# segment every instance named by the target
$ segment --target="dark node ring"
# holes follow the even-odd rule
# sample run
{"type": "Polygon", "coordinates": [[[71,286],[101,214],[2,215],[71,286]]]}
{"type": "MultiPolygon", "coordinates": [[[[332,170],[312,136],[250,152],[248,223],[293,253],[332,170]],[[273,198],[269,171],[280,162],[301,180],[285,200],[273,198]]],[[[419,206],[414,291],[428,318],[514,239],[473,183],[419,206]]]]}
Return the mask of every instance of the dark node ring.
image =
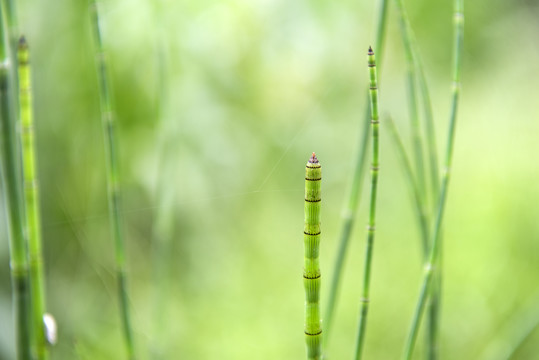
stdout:
{"type": "Polygon", "coordinates": [[[305,201],[313,203],[320,202],[321,200],[322,199],[313,200],[305,199],[305,201]]]}
{"type": "Polygon", "coordinates": [[[377,88],[375,85],[374,87],[370,87],[370,90],[377,90],[377,88]]]}
{"type": "Polygon", "coordinates": [[[323,178],[319,178],[313,179],[305,178],[306,181],[319,181],[323,178]]]}
{"type": "Polygon", "coordinates": [[[313,277],[310,277],[306,275],[303,275],[303,278],[306,279],[311,280],[315,280],[321,278],[321,274],[318,274],[313,277]]]}
{"type": "Polygon", "coordinates": [[[322,330],[318,331],[320,332],[314,333],[312,334],[305,331],[305,335],[310,336],[315,336],[320,335],[322,334],[322,330]]]}
{"type": "Polygon", "coordinates": [[[371,63],[373,64],[369,63],[368,66],[369,67],[374,67],[377,65],[375,63],[371,63]]]}
{"type": "Polygon", "coordinates": [[[321,234],[321,231],[320,231],[317,233],[309,233],[304,231],[304,234],[310,236],[316,236],[321,234]]]}
{"type": "Polygon", "coordinates": [[[380,121],[378,120],[371,120],[371,124],[375,125],[380,123],[380,121]]]}

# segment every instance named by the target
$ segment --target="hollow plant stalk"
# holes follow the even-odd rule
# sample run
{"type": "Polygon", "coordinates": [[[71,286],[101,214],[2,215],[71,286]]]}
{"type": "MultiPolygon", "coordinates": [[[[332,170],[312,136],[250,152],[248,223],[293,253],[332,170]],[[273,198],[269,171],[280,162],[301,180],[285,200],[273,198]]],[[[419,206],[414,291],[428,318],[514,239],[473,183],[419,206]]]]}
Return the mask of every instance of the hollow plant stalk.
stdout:
{"type": "Polygon", "coordinates": [[[305,185],[304,226],[304,268],[303,279],[305,291],[305,336],[307,352],[307,359],[312,360],[318,360],[322,359],[321,343],[322,343],[322,329],[320,315],[320,289],[321,275],[319,261],[319,253],[321,233],[320,227],[321,217],[321,166],[314,152],[306,165],[305,185]]]}
{"type": "Polygon", "coordinates": [[[43,317],[45,313],[45,292],[42,247],[39,201],[38,181],[37,174],[33,112],[30,60],[28,47],[25,37],[19,39],[18,52],[19,115],[22,150],[25,207],[26,212],[25,223],[28,245],[28,259],[30,271],[31,303],[33,340],[32,348],[35,359],[43,360],[48,358],[48,349],[43,321],[43,317]]]}
{"type": "Polygon", "coordinates": [[[412,356],[427,298],[430,296],[433,280],[434,268],[437,263],[440,246],[440,234],[451,171],[455,133],[461,83],[460,82],[461,63],[464,23],[463,0],[454,0],[454,19],[453,80],[453,85],[447,144],[444,164],[445,167],[443,172],[437,211],[432,238],[432,244],[430,250],[428,261],[426,265],[419,297],[413,319],[411,328],[406,345],[403,358],[408,360],[412,356]]]}
{"type": "Polygon", "coordinates": [[[369,82],[370,105],[371,111],[372,145],[371,188],[370,203],[369,220],[367,230],[367,237],[365,255],[363,285],[362,296],[360,302],[360,314],[355,355],[355,359],[358,360],[362,358],[362,352],[364,344],[368,311],[370,299],[370,290],[371,268],[375,234],[376,212],[376,205],[379,169],[379,126],[378,103],[378,94],[375,57],[372,48],[369,47],[368,54],[369,82]]]}
{"type": "MultiPolygon", "coordinates": [[[[370,105],[366,109],[362,129],[362,137],[359,143],[360,146],[355,165],[352,181],[346,206],[343,211],[338,250],[334,264],[327,306],[324,315],[324,343],[327,345],[337,303],[339,287],[346,254],[350,237],[354,223],[359,202],[360,190],[364,176],[364,172],[369,140],[370,126],[370,105]]],[[[381,55],[385,36],[387,12],[387,0],[381,0],[379,4],[375,44],[378,54],[379,64],[381,61],[381,55]]],[[[369,93],[367,90],[367,103],[369,103],[369,93]]]]}
{"type": "Polygon", "coordinates": [[[23,229],[23,210],[24,206],[21,194],[18,163],[19,159],[18,143],[15,133],[15,112],[12,107],[14,91],[14,84],[10,76],[11,66],[6,17],[4,3],[0,1],[0,113],[1,129],[2,181],[4,185],[7,219],[7,229],[9,242],[11,278],[15,325],[16,355],[18,360],[30,360],[30,343],[31,335],[29,302],[30,298],[28,279],[28,258],[23,229]]]}
{"type": "Polygon", "coordinates": [[[90,0],[90,8],[98,73],[100,102],[101,108],[101,119],[104,131],[106,160],[106,173],[108,189],[109,213],[112,235],[115,245],[115,258],[119,301],[124,340],[128,359],[135,359],[135,352],[131,318],[129,309],[125,254],[125,245],[123,233],[121,213],[119,169],[116,140],[116,128],[109,75],[107,71],[107,58],[103,47],[98,8],[95,0],[90,0]]]}

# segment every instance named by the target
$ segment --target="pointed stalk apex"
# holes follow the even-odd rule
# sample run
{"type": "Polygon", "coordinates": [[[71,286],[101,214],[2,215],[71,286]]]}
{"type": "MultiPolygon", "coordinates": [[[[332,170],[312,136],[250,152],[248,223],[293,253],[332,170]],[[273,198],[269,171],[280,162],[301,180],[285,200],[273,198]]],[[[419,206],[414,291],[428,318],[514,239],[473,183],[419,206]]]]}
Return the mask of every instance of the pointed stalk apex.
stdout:
{"type": "Polygon", "coordinates": [[[309,163],[316,164],[314,163],[319,163],[319,161],[316,156],[315,152],[313,152],[311,158],[309,159],[309,163]]]}

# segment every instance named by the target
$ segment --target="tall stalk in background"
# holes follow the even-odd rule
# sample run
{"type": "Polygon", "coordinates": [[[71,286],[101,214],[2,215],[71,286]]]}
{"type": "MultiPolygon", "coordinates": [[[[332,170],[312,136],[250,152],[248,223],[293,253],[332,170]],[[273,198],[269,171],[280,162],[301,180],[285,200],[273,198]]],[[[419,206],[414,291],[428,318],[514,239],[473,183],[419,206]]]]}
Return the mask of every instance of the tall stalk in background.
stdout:
{"type": "Polygon", "coordinates": [[[368,54],[370,106],[371,112],[372,144],[371,189],[369,219],[367,231],[367,238],[365,256],[363,286],[361,301],[361,307],[357,341],[356,345],[355,360],[361,359],[365,335],[367,318],[370,299],[370,285],[372,257],[375,234],[377,192],[379,168],[379,126],[378,103],[378,93],[375,58],[373,50],[369,47],[368,54]]]}
{"type": "MultiPolygon", "coordinates": [[[[419,188],[424,190],[425,186],[425,177],[423,157],[423,150],[419,118],[417,108],[417,101],[416,72],[416,68],[409,29],[410,29],[407,18],[404,14],[404,9],[402,0],[396,0],[397,8],[400,14],[400,23],[402,39],[405,55],[407,71],[408,103],[409,113],[412,131],[412,135],[413,151],[416,170],[416,176],[419,188]]],[[[425,202],[425,198],[422,191],[423,202],[425,202]]]]}
{"type": "Polygon", "coordinates": [[[30,342],[31,336],[29,303],[30,299],[28,280],[28,262],[26,245],[23,232],[23,210],[24,206],[20,187],[18,162],[19,158],[18,142],[16,138],[15,123],[15,112],[12,107],[14,91],[14,84],[10,75],[12,68],[8,41],[4,3],[0,1],[0,59],[1,63],[0,70],[0,107],[2,162],[2,181],[4,185],[7,212],[7,229],[9,241],[11,278],[15,323],[15,332],[17,359],[22,360],[30,359],[30,342]]]}
{"type": "Polygon", "coordinates": [[[429,259],[426,265],[422,286],[409,335],[405,349],[404,359],[410,359],[412,355],[426,301],[431,292],[434,269],[437,262],[440,249],[440,234],[451,171],[456,122],[460,91],[460,81],[461,61],[464,23],[463,0],[454,0],[454,17],[453,82],[453,86],[451,108],[450,112],[447,145],[445,157],[445,167],[443,172],[437,213],[432,238],[432,243],[429,255],[429,259]]]}
{"type": "Polygon", "coordinates": [[[100,101],[101,109],[101,118],[104,130],[105,142],[106,164],[106,172],[108,189],[109,209],[109,215],[111,226],[112,234],[115,244],[115,257],[118,287],[118,292],[124,337],[127,354],[129,359],[135,359],[135,354],[133,334],[129,309],[126,273],[125,256],[125,248],[121,215],[119,170],[116,141],[115,128],[115,116],[112,104],[112,97],[109,76],[107,72],[107,61],[103,46],[97,5],[95,0],[90,0],[90,8],[94,37],[94,42],[98,72],[100,101]]]}
{"type": "MultiPolygon", "coordinates": [[[[367,105],[362,128],[362,136],[359,150],[355,165],[348,201],[342,215],[343,219],[340,234],[339,246],[334,265],[327,307],[324,315],[324,342],[327,344],[329,340],[329,335],[337,302],[339,287],[346,253],[359,202],[359,198],[364,172],[369,140],[370,119],[371,115],[369,106],[367,105]]],[[[378,53],[379,64],[382,58],[381,56],[386,28],[387,0],[381,0],[379,5],[375,45],[378,53]]],[[[370,94],[367,90],[367,103],[369,103],[370,94]]]]}
{"type": "MultiPolygon", "coordinates": [[[[417,95],[416,79],[420,88],[425,119],[425,130],[427,137],[427,143],[431,197],[432,204],[438,201],[439,185],[438,164],[433,115],[429,92],[423,68],[415,38],[407,13],[402,0],[396,0],[397,8],[399,15],[402,39],[407,61],[409,90],[409,100],[410,116],[418,118],[416,105],[417,95]]],[[[435,272],[435,282],[429,304],[428,328],[426,333],[427,337],[427,358],[433,360],[437,359],[439,311],[441,274],[438,268],[435,272]]],[[[419,188],[419,197],[415,196],[416,204],[418,211],[420,229],[423,247],[423,254],[426,261],[430,245],[428,232],[430,226],[425,227],[425,222],[430,223],[427,217],[427,204],[428,193],[426,183],[422,178],[425,174],[419,172],[421,168],[417,167],[417,175],[414,180],[410,172],[404,171],[410,180],[417,182],[416,188],[419,188]]],[[[419,134],[419,123],[418,128],[413,130],[419,134]]],[[[404,147],[400,148],[399,152],[404,152],[404,147]]],[[[395,136],[398,136],[395,129],[395,136]]]]}
{"type": "Polygon", "coordinates": [[[45,312],[45,292],[40,218],[38,182],[37,174],[33,112],[30,60],[28,46],[25,38],[21,37],[19,42],[18,54],[19,113],[22,150],[25,209],[26,210],[25,223],[28,245],[28,257],[30,274],[33,342],[32,346],[35,358],[41,360],[48,358],[48,351],[43,320],[45,312]]]}

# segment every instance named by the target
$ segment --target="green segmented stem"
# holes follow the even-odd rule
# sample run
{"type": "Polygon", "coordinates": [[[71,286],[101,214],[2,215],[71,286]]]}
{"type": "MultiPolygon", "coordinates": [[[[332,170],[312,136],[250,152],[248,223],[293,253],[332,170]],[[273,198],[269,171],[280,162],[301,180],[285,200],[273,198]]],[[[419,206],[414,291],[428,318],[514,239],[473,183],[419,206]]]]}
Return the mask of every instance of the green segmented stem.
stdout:
{"type": "Polygon", "coordinates": [[[131,319],[129,310],[125,260],[125,246],[124,242],[121,215],[119,170],[115,131],[115,117],[112,104],[112,97],[110,84],[107,69],[106,55],[103,47],[100,28],[98,10],[95,0],[90,0],[90,12],[91,12],[98,71],[100,103],[101,107],[101,118],[104,130],[106,159],[107,166],[106,171],[108,188],[109,212],[112,234],[115,244],[115,257],[118,287],[118,293],[124,337],[127,354],[129,359],[135,359],[135,353],[133,335],[131,324],[131,319]]]}
{"type": "Polygon", "coordinates": [[[0,2],[0,108],[2,159],[2,181],[4,185],[7,214],[7,230],[9,242],[11,275],[15,325],[15,334],[17,359],[22,360],[30,359],[30,342],[31,336],[29,302],[30,298],[28,282],[28,268],[27,251],[23,231],[23,201],[21,195],[19,176],[19,169],[17,165],[18,157],[18,143],[16,139],[14,117],[16,113],[12,107],[12,100],[14,85],[10,78],[10,72],[12,68],[9,54],[8,35],[4,3],[0,2]]]}
{"type": "MultiPolygon", "coordinates": [[[[337,301],[338,291],[346,253],[354,222],[359,202],[360,191],[363,178],[368,147],[370,130],[370,119],[371,117],[370,106],[367,105],[362,128],[362,138],[360,142],[360,147],[357,158],[347,204],[343,212],[343,220],[340,234],[338,250],[334,264],[327,306],[324,315],[324,343],[327,345],[337,301]]],[[[381,0],[379,6],[376,35],[375,48],[377,49],[379,62],[380,63],[386,27],[387,9],[387,0],[381,0]]],[[[368,90],[366,95],[368,104],[370,96],[368,90]]]]}
{"type": "Polygon", "coordinates": [[[322,357],[321,345],[322,339],[322,332],[319,301],[320,299],[320,289],[321,275],[320,271],[319,260],[321,209],[321,166],[314,152],[306,165],[305,186],[305,205],[304,209],[305,213],[304,222],[304,271],[303,275],[305,292],[305,333],[307,352],[307,359],[312,360],[320,360],[322,357]]]}
{"type": "Polygon", "coordinates": [[[43,321],[43,316],[45,312],[45,292],[40,218],[38,182],[36,167],[36,160],[31,79],[31,71],[29,61],[29,52],[27,43],[24,37],[19,39],[18,52],[19,113],[21,134],[23,169],[25,206],[26,214],[25,218],[26,222],[25,226],[28,242],[28,256],[30,271],[31,303],[32,314],[33,348],[35,358],[41,360],[48,358],[48,350],[43,321]]]}
{"type": "Polygon", "coordinates": [[[373,50],[369,47],[368,53],[369,83],[370,104],[371,112],[371,123],[373,144],[372,151],[371,182],[370,206],[365,255],[363,286],[359,321],[355,355],[356,360],[361,359],[364,344],[368,311],[370,299],[370,288],[371,270],[374,240],[375,236],[376,204],[378,180],[379,168],[379,126],[378,103],[378,95],[375,56],[373,50]]]}
{"type": "Polygon", "coordinates": [[[449,121],[449,125],[447,145],[445,159],[445,168],[443,173],[437,212],[432,239],[432,244],[429,255],[429,259],[426,265],[423,281],[418,300],[404,354],[404,359],[410,359],[413,352],[421,320],[427,299],[431,292],[432,288],[434,268],[437,263],[440,245],[440,233],[450,177],[458,106],[460,91],[460,76],[462,49],[464,21],[463,4],[463,0],[454,0],[454,17],[453,82],[452,100],[449,121]]]}

